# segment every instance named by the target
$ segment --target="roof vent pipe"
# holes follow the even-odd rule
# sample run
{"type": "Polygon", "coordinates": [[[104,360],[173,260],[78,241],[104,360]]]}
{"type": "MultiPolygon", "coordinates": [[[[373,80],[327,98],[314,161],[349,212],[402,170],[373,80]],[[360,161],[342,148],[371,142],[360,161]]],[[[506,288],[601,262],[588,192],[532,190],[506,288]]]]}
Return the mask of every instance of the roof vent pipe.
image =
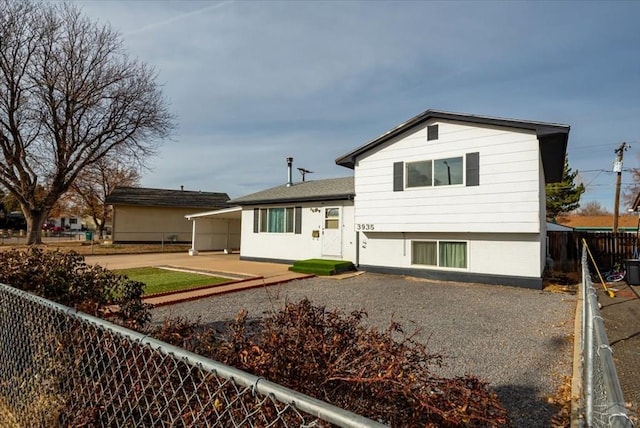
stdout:
{"type": "Polygon", "coordinates": [[[292,157],[288,157],[286,158],[287,164],[287,182],[286,186],[289,187],[293,186],[292,185],[292,167],[293,159],[292,157]]]}

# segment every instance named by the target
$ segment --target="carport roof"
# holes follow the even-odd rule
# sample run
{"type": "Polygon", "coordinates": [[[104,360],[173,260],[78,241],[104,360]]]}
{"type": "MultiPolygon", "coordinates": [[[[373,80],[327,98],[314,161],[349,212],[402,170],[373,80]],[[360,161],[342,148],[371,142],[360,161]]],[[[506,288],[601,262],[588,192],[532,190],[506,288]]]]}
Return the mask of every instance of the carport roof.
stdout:
{"type": "Polygon", "coordinates": [[[228,202],[229,198],[228,194],[224,193],[193,191],[159,189],[136,187],[116,187],[111,194],[107,196],[105,203],[113,205],[128,205],[154,207],[174,207],[210,209],[217,209],[226,208],[230,206],[228,202]]]}
{"type": "Polygon", "coordinates": [[[267,204],[289,202],[306,202],[335,200],[352,199],[355,195],[354,181],[353,177],[345,177],[294,183],[291,186],[283,185],[234,199],[230,200],[229,203],[235,205],[246,205],[267,204]]]}
{"type": "Polygon", "coordinates": [[[185,216],[188,220],[192,220],[200,218],[211,218],[225,220],[236,220],[241,218],[241,214],[242,208],[239,206],[234,206],[234,207],[192,214],[186,215],[185,216]]]}

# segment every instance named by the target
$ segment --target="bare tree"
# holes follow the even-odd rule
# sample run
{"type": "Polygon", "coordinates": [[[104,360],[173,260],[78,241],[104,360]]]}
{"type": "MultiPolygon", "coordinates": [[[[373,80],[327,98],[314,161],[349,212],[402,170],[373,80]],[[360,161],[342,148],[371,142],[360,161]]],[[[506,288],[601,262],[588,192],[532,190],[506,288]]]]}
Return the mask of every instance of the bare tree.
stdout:
{"type": "Polygon", "coordinates": [[[605,208],[603,208],[601,204],[597,201],[590,201],[581,206],[577,213],[578,215],[587,216],[609,216],[613,214],[605,208]]]}
{"type": "Polygon", "coordinates": [[[102,235],[104,231],[106,222],[111,220],[111,208],[105,203],[106,197],[118,186],[130,187],[139,185],[141,176],[138,169],[121,164],[118,160],[110,157],[105,157],[81,172],[71,187],[71,198],[77,202],[75,204],[83,215],[91,216],[98,229],[98,235],[102,235]]]}
{"type": "Polygon", "coordinates": [[[108,156],[121,159],[123,163],[144,165],[145,161],[156,152],[159,142],[168,136],[174,125],[165,100],[157,83],[157,73],[144,63],[128,57],[122,47],[121,36],[108,26],[92,22],[73,5],[42,2],[0,0],[0,185],[17,199],[26,217],[29,244],[41,243],[41,227],[55,203],[70,187],[81,171],[108,156]]]}
{"type": "Polygon", "coordinates": [[[640,168],[631,168],[630,170],[632,183],[627,185],[623,194],[624,202],[630,208],[638,196],[640,192],[640,168]]]}

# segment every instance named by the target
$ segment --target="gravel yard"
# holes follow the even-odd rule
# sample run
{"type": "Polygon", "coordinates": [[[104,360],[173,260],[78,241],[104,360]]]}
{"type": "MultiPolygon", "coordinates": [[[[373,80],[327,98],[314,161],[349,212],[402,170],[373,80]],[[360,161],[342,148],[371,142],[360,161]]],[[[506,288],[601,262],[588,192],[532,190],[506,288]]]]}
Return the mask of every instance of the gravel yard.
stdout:
{"type": "Polygon", "coordinates": [[[573,326],[576,297],[570,295],[507,287],[457,283],[442,283],[388,275],[366,273],[361,275],[344,279],[323,278],[319,277],[291,282],[266,288],[249,290],[153,309],[154,322],[161,322],[166,316],[199,319],[205,323],[232,320],[239,309],[244,308],[249,311],[249,318],[260,318],[265,313],[281,307],[286,300],[296,302],[306,296],[315,304],[346,311],[363,309],[368,312],[367,324],[385,329],[391,320],[399,321],[407,333],[417,331],[417,339],[428,344],[430,351],[444,355],[446,367],[443,373],[448,376],[471,374],[486,380],[491,384],[508,410],[514,426],[549,427],[554,410],[544,399],[553,394],[564,376],[572,374],[573,326]]]}

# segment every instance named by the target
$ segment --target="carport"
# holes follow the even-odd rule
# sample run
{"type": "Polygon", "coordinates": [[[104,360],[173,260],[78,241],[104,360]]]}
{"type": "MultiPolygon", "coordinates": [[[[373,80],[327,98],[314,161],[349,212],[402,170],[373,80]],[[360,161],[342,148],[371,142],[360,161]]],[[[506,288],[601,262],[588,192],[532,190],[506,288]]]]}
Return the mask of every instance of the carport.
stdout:
{"type": "Polygon", "coordinates": [[[189,255],[195,256],[201,251],[206,251],[223,250],[227,253],[240,249],[241,219],[242,207],[232,207],[218,210],[187,215],[185,217],[192,222],[192,245],[189,251],[189,255]]]}

